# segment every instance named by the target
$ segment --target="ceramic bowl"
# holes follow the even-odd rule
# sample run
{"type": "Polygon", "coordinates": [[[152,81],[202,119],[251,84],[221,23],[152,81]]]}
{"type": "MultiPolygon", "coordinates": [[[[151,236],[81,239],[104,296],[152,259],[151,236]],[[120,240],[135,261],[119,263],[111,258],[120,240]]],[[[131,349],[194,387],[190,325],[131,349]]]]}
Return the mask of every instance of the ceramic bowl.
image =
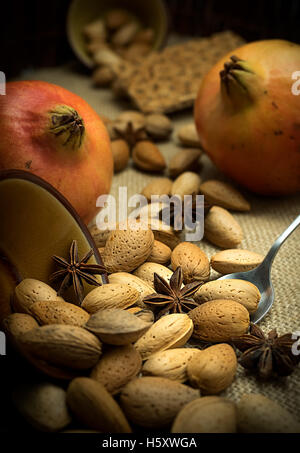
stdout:
{"type": "MultiPolygon", "coordinates": [[[[77,240],[80,258],[92,248],[95,255],[90,259],[91,263],[102,263],[98,250],[87,228],[74,209],[64,197],[48,183],[29,172],[16,170],[0,171],[0,210],[1,214],[0,233],[0,321],[11,312],[10,303],[11,295],[17,283],[25,278],[34,278],[49,284],[49,275],[57,269],[51,257],[57,255],[69,259],[69,250],[72,240],[77,240]]],[[[85,292],[89,291],[92,287],[85,285],[85,292]]],[[[72,289],[67,300],[72,301],[72,289]]]]}
{"type": "Polygon", "coordinates": [[[82,31],[83,27],[97,18],[104,16],[107,11],[114,8],[119,8],[127,10],[140,20],[145,27],[149,27],[153,29],[155,33],[155,37],[153,45],[153,49],[159,50],[164,45],[166,38],[168,26],[167,14],[163,2],[159,0],[73,0],[69,8],[67,19],[67,33],[70,44],[75,54],[83,64],[89,67],[93,67],[93,62],[90,56],[86,50],[85,41],[82,31]]]}

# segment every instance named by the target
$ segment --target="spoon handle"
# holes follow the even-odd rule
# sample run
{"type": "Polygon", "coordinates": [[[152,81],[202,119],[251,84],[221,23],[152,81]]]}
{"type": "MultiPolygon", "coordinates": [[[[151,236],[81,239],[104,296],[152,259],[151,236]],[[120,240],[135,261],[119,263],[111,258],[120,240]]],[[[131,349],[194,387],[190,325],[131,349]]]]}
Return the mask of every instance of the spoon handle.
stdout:
{"type": "Polygon", "coordinates": [[[300,224],[300,215],[299,215],[284,232],[280,235],[271,248],[267,254],[264,260],[261,265],[265,268],[270,268],[273,261],[275,257],[281,246],[285,241],[300,224]]]}

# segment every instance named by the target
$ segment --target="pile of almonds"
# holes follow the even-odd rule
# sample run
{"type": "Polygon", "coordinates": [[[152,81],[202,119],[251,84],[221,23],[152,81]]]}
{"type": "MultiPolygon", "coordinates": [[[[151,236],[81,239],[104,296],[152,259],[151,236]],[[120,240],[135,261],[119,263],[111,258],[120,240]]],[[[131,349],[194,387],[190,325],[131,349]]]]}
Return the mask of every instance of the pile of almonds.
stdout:
{"type": "Polygon", "coordinates": [[[154,39],[154,29],[144,27],[139,19],[127,11],[122,9],[112,9],[107,12],[103,18],[98,18],[85,26],[83,32],[86,42],[86,49],[91,56],[95,64],[95,69],[93,75],[93,81],[96,86],[109,86],[114,82],[120,65],[124,60],[133,63],[138,63],[152,51],[154,39]]]}
{"type": "MultiPolygon", "coordinates": [[[[233,383],[237,369],[237,356],[230,340],[247,332],[250,324],[250,313],[255,313],[260,297],[258,289],[251,283],[237,280],[209,281],[210,263],[204,252],[195,244],[182,242],[171,250],[163,234],[159,236],[149,228],[133,228],[129,220],[128,228],[102,232],[95,228],[92,232],[102,251],[103,259],[109,275],[109,282],[88,292],[80,306],[67,302],[45,283],[32,279],[24,279],[15,289],[12,301],[13,313],[4,320],[5,331],[15,348],[26,357],[31,364],[45,375],[45,379],[35,383],[24,380],[14,390],[13,399],[20,413],[36,428],[43,431],[64,431],[69,426],[78,432],[87,430],[115,433],[129,433],[138,426],[148,429],[168,430],[175,433],[196,432],[294,432],[300,429],[293,417],[276,403],[261,395],[244,395],[238,404],[218,395],[233,383]],[[145,297],[155,293],[154,274],[169,282],[173,272],[166,266],[170,263],[173,270],[181,266],[185,282],[198,281],[204,282],[193,296],[197,307],[187,313],[170,313],[158,318],[154,309],[144,302],[145,297]]],[[[230,265],[235,267],[254,265],[248,252],[239,251],[237,256],[230,256],[230,265]]],[[[226,256],[218,259],[217,254],[213,260],[222,264],[222,269],[226,271],[226,256]]]]}
{"type": "Polygon", "coordinates": [[[183,173],[189,171],[197,172],[201,166],[200,160],[203,153],[194,124],[188,124],[180,128],[177,133],[177,141],[181,147],[178,152],[174,154],[168,165],[167,164],[164,157],[155,142],[165,141],[170,139],[173,129],[173,125],[170,119],[165,115],[161,113],[154,113],[146,115],[138,111],[130,110],[123,112],[113,120],[103,116],[101,116],[106,126],[111,140],[114,163],[114,169],[116,173],[124,170],[127,166],[131,155],[134,165],[141,171],[156,173],[163,173],[166,169],[170,177],[174,179],[183,173]]]}

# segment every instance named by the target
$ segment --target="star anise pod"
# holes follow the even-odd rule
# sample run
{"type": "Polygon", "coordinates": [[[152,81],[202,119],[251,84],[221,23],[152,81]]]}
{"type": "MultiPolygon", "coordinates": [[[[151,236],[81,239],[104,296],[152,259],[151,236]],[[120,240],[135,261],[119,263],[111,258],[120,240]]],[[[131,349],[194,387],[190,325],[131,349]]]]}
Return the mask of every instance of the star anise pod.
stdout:
{"type": "Polygon", "coordinates": [[[159,213],[159,219],[164,221],[164,216],[171,221],[164,222],[171,226],[178,231],[182,230],[184,226],[183,221],[187,227],[192,228],[198,218],[200,217],[202,208],[203,208],[204,217],[208,213],[212,206],[204,200],[204,203],[200,204],[196,197],[197,196],[194,192],[191,197],[190,197],[185,201],[178,196],[174,197],[174,203],[171,203],[170,208],[170,215],[169,212],[169,207],[163,208],[159,213]]]}
{"type": "Polygon", "coordinates": [[[154,306],[166,306],[159,312],[158,317],[160,317],[169,311],[172,313],[180,313],[187,312],[199,305],[192,299],[192,297],[202,284],[202,282],[196,282],[190,283],[182,287],[183,281],[183,275],[182,268],[179,266],[170,278],[170,283],[154,272],[154,285],[156,292],[148,296],[143,299],[144,303],[153,305],[154,306]]]}
{"type": "Polygon", "coordinates": [[[94,254],[93,250],[90,250],[83,258],[79,260],[78,255],[78,248],[77,241],[73,239],[70,249],[70,262],[61,257],[54,255],[52,258],[58,266],[62,268],[62,269],[55,272],[50,276],[50,282],[54,281],[58,279],[63,279],[57,294],[60,296],[72,285],[73,285],[75,296],[80,305],[84,297],[83,290],[83,286],[82,279],[91,285],[101,286],[98,280],[93,276],[99,274],[105,274],[106,270],[103,265],[86,263],[94,254]]]}
{"type": "Polygon", "coordinates": [[[266,336],[262,330],[256,325],[251,323],[250,328],[250,334],[245,334],[233,340],[234,346],[243,353],[238,361],[244,368],[255,371],[261,379],[269,380],[273,375],[283,376],[287,376],[291,374],[300,361],[300,356],[293,355],[292,347],[295,342],[290,332],[279,337],[275,328],[266,336]]]}
{"type": "Polygon", "coordinates": [[[127,122],[129,123],[125,123],[117,124],[113,127],[114,131],[119,139],[122,139],[126,141],[130,149],[131,150],[139,141],[146,140],[148,137],[147,132],[146,134],[145,126],[136,125],[131,121],[127,122]]]}

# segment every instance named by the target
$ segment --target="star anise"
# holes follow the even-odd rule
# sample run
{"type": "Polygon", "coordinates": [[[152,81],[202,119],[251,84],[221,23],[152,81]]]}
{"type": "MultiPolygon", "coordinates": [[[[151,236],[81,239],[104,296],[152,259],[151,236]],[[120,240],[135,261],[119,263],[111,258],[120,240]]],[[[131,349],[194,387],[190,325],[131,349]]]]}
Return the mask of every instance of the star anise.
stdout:
{"type": "Polygon", "coordinates": [[[170,206],[170,215],[169,212],[169,207],[163,208],[159,213],[159,219],[161,220],[168,219],[164,222],[171,226],[177,231],[181,231],[184,228],[183,221],[187,227],[191,229],[197,220],[201,217],[202,207],[204,216],[208,213],[212,206],[204,200],[204,203],[198,203],[196,196],[198,196],[194,193],[185,201],[177,196],[173,198],[174,202],[170,206]]]}
{"type": "Polygon", "coordinates": [[[130,149],[132,149],[139,141],[146,140],[148,137],[144,126],[141,126],[137,124],[135,124],[131,121],[127,123],[116,124],[113,129],[119,139],[122,139],[126,141],[130,149]]]}
{"type": "Polygon", "coordinates": [[[55,272],[50,276],[50,282],[54,281],[58,279],[63,279],[57,294],[61,296],[72,284],[76,298],[80,305],[84,297],[83,290],[83,286],[82,279],[91,285],[101,286],[100,282],[94,277],[94,275],[107,273],[104,265],[86,263],[94,254],[93,250],[90,250],[83,258],[79,260],[78,255],[78,248],[77,241],[73,239],[70,249],[70,262],[61,257],[54,255],[52,258],[58,266],[62,268],[62,269],[55,272]]]}
{"type": "Polygon", "coordinates": [[[192,299],[192,297],[202,284],[202,282],[196,282],[190,283],[182,287],[183,281],[183,275],[182,268],[178,267],[171,277],[170,283],[154,272],[154,287],[157,292],[143,298],[144,303],[153,305],[154,306],[165,306],[158,314],[158,318],[169,311],[172,313],[180,313],[187,312],[199,305],[192,299]]]}
{"type": "Polygon", "coordinates": [[[292,337],[292,333],[288,333],[279,337],[275,328],[266,336],[260,327],[254,324],[250,324],[250,334],[245,334],[233,340],[234,345],[242,352],[239,362],[244,368],[255,371],[260,378],[267,380],[275,375],[282,376],[287,376],[291,374],[300,361],[300,356],[293,355],[292,348],[295,341],[292,337]]]}

